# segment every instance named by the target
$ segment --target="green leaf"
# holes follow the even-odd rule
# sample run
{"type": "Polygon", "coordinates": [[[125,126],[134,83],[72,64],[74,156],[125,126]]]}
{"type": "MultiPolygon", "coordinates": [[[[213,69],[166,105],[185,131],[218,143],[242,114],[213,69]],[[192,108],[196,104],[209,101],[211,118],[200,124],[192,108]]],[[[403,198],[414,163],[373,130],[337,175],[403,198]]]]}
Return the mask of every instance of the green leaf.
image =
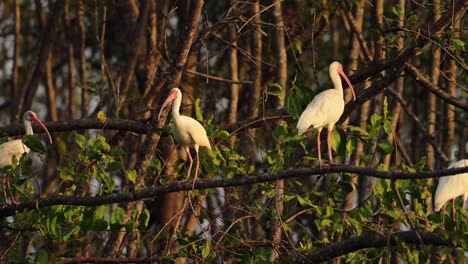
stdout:
{"type": "Polygon", "coordinates": [[[402,10],[400,6],[400,5],[397,4],[393,6],[392,10],[393,14],[394,14],[398,17],[401,17],[402,15],[402,10]]]}
{"type": "Polygon", "coordinates": [[[295,42],[294,45],[295,43],[295,48],[300,56],[301,53],[302,54],[303,51],[302,46],[302,41],[298,39],[297,38],[295,42]]]}
{"type": "Polygon", "coordinates": [[[35,261],[36,264],[46,264],[50,263],[49,260],[47,251],[40,251],[38,255],[36,260],[35,261]]]}
{"type": "Polygon", "coordinates": [[[363,136],[367,136],[368,134],[369,133],[365,130],[361,128],[356,126],[348,125],[348,129],[354,132],[358,132],[363,136]]]}
{"type": "Polygon", "coordinates": [[[138,230],[143,232],[144,231],[146,230],[150,219],[150,214],[149,210],[145,208],[142,212],[139,217],[139,223],[138,230]]]}
{"type": "Polygon", "coordinates": [[[64,233],[62,237],[63,240],[66,241],[73,235],[79,232],[80,228],[80,227],[81,226],[77,225],[75,226],[69,230],[64,233]]]}
{"type": "Polygon", "coordinates": [[[375,113],[371,116],[370,120],[372,129],[373,128],[376,127],[376,124],[377,126],[382,117],[378,114],[375,114],[375,113]]]}
{"type": "Polygon", "coordinates": [[[205,259],[209,256],[211,249],[211,244],[209,240],[205,240],[207,241],[205,245],[202,250],[201,254],[203,259],[205,259]]]}
{"type": "Polygon", "coordinates": [[[222,140],[226,140],[228,139],[230,135],[228,131],[224,130],[217,130],[216,133],[216,137],[222,140]]]}
{"type": "Polygon", "coordinates": [[[93,219],[104,219],[105,215],[107,211],[107,205],[102,205],[98,207],[97,207],[93,214],[93,219]]]}
{"type": "Polygon", "coordinates": [[[331,221],[333,220],[328,219],[324,219],[320,222],[322,223],[320,224],[322,228],[330,226],[333,222],[331,221]]]}
{"type": "Polygon", "coordinates": [[[197,98],[194,103],[195,109],[195,111],[196,119],[202,122],[204,119],[201,113],[200,98],[197,98]]]}
{"type": "Polygon", "coordinates": [[[108,222],[106,220],[102,219],[96,219],[92,224],[91,229],[95,231],[102,231],[107,230],[108,226],[108,222]]]}
{"type": "Polygon", "coordinates": [[[111,218],[111,222],[110,220],[111,225],[114,224],[124,225],[123,224],[125,215],[125,211],[123,208],[119,207],[117,207],[112,213],[111,218]]]}
{"type": "Polygon", "coordinates": [[[127,176],[129,180],[133,183],[137,182],[136,181],[137,175],[137,173],[135,169],[129,169],[127,172],[127,176]]]}
{"type": "Polygon", "coordinates": [[[456,38],[452,38],[451,40],[452,44],[455,48],[457,50],[462,50],[463,52],[465,44],[464,41],[461,40],[456,38]]]}
{"type": "Polygon", "coordinates": [[[334,129],[331,134],[331,145],[332,149],[337,153],[340,146],[341,142],[341,136],[338,130],[336,129],[334,129]]]}
{"type": "Polygon", "coordinates": [[[392,153],[394,148],[390,141],[388,139],[384,139],[378,144],[378,148],[381,153],[385,155],[392,153]]]}
{"type": "Polygon", "coordinates": [[[106,123],[107,122],[107,118],[104,112],[103,111],[99,111],[97,115],[98,120],[102,123],[106,123]]]}
{"type": "Polygon", "coordinates": [[[41,154],[43,154],[45,153],[47,149],[35,135],[25,135],[22,140],[23,143],[32,150],[41,154]]]}
{"type": "Polygon", "coordinates": [[[389,135],[393,133],[393,128],[392,124],[389,120],[385,120],[384,123],[384,130],[388,135],[389,133],[389,135]]]}
{"type": "Polygon", "coordinates": [[[73,137],[73,141],[77,144],[79,148],[84,149],[86,148],[86,137],[84,135],[78,134],[74,134],[73,137]]]}
{"type": "Polygon", "coordinates": [[[347,155],[349,156],[354,152],[356,145],[356,139],[354,138],[350,138],[346,143],[346,147],[347,155]]]}

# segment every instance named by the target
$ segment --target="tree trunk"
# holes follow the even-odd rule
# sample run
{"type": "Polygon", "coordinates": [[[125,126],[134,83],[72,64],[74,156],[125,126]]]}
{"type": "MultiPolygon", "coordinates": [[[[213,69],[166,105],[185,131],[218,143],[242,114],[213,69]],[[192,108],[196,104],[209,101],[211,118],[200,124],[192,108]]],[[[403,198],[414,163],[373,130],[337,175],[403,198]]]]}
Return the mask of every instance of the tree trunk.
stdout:
{"type": "MultiPolygon", "coordinates": [[[[229,60],[230,78],[234,81],[239,81],[239,73],[237,45],[237,33],[235,23],[231,22],[228,27],[229,35],[229,40],[231,44],[229,51],[229,60]]],[[[232,83],[230,86],[230,99],[229,116],[228,123],[233,125],[236,121],[237,123],[238,105],[241,85],[237,83],[232,83]]],[[[230,137],[230,143],[231,147],[233,147],[237,138],[235,135],[230,137]]],[[[231,6],[236,6],[238,0],[231,0],[231,6]]]]}
{"type": "MultiPolygon", "coordinates": [[[[75,91],[74,87],[75,83],[74,77],[75,65],[75,60],[74,47],[73,40],[71,32],[67,32],[68,48],[68,101],[67,116],[69,120],[73,120],[73,113],[74,109],[73,109],[75,97],[75,91]]],[[[70,8],[69,1],[66,1],[65,8],[65,26],[73,32],[72,27],[70,15],[70,8]]]]}
{"type": "MultiPolygon", "coordinates": [[[[274,37],[276,52],[278,56],[277,60],[276,77],[278,83],[280,84],[281,88],[279,96],[276,100],[276,109],[283,109],[286,95],[287,75],[287,57],[284,32],[285,30],[282,13],[281,0],[274,0],[274,9],[273,13],[275,25],[275,35],[274,37]]],[[[282,224],[283,211],[284,195],[284,180],[278,180],[276,184],[276,191],[275,204],[278,218],[273,222],[274,230],[280,227],[280,232],[277,232],[272,239],[275,247],[281,242],[282,230],[281,226],[282,224]]],[[[273,262],[278,256],[278,250],[273,250],[269,260],[273,262]]]]}
{"type": "Polygon", "coordinates": [[[87,64],[85,52],[86,46],[86,29],[84,19],[85,6],[82,0],[77,0],[77,6],[76,13],[80,38],[79,53],[79,61],[80,65],[79,69],[81,85],[82,90],[81,91],[81,117],[87,117],[89,100],[89,96],[87,74],[87,64]]]}
{"type": "Polygon", "coordinates": [[[15,122],[17,118],[16,117],[18,113],[16,112],[17,110],[15,106],[19,103],[20,85],[19,78],[19,65],[21,49],[20,40],[21,42],[21,26],[20,5],[20,1],[14,1],[14,9],[15,7],[14,16],[15,23],[14,25],[15,35],[14,50],[13,61],[12,76],[11,99],[12,104],[10,108],[11,109],[10,118],[10,122],[15,122]]]}
{"type": "MultiPolygon", "coordinates": [[[[348,69],[348,74],[351,75],[355,72],[358,67],[359,55],[361,53],[359,41],[355,34],[352,34],[351,40],[350,53],[350,63],[348,69]]],[[[353,176],[349,179],[354,190],[348,193],[347,193],[342,206],[343,210],[347,211],[351,210],[354,206],[355,197],[357,196],[356,188],[358,184],[358,176],[353,176]]],[[[362,29],[364,13],[364,0],[360,0],[357,4],[356,8],[355,19],[357,30],[361,31],[362,29]]],[[[366,125],[366,121],[368,118],[369,106],[369,102],[367,102],[361,107],[360,122],[360,127],[365,129],[366,125]]],[[[356,144],[356,148],[353,155],[353,165],[359,166],[360,162],[360,155],[363,151],[363,144],[358,140],[356,144]]],[[[352,96],[351,92],[347,92],[345,97],[346,101],[352,100],[352,96]]],[[[349,121],[349,118],[343,122],[343,126],[347,125],[349,121]]],[[[352,16],[350,11],[348,16],[352,16]]]]}

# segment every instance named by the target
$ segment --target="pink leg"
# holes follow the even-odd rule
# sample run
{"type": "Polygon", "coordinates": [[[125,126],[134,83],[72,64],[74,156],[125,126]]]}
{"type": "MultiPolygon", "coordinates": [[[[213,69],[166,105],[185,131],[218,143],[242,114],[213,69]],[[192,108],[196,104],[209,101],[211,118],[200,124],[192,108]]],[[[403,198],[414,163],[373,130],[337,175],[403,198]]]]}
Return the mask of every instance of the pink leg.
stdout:
{"type": "Polygon", "coordinates": [[[331,145],[331,137],[332,129],[328,129],[327,140],[328,147],[328,151],[330,162],[329,161],[330,165],[336,164],[335,163],[335,161],[334,163],[332,154],[331,145]]]}
{"type": "Polygon", "coordinates": [[[452,210],[453,216],[452,216],[455,220],[456,211],[455,204],[455,200],[457,199],[453,199],[452,202],[452,210]]]}
{"type": "Polygon", "coordinates": [[[192,159],[188,146],[186,149],[186,152],[188,156],[190,163],[187,175],[187,180],[190,176],[193,163],[193,159],[192,159]]]}
{"type": "Polygon", "coordinates": [[[318,129],[317,138],[317,145],[318,151],[319,165],[320,169],[322,166],[321,151],[321,149],[320,144],[321,146],[320,140],[321,128],[318,129]]]}
{"type": "Polygon", "coordinates": [[[3,191],[5,202],[6,205],[7,203],[7,193],[8,179],[6,177],[3,179],[3,183],[4,187],[3,191]]]}
{"type": "Polygon", "coordinates": [[[14,204],[16,207],[19,203],[15,200],[13,193],[11,189],[11,186],[9,181],[8,178],[5,178],[5,188],[4,192],[5,198],[5,204],[7,200],[6,195],[7,197],[6,193],[6,189],[8,189],[8,191],[9,191],[12,204],[14,204]]]}
{"type": "Polygon", "coordinates": [[[194,188],[195,182],[196,182],[198,178],[198,174],[200,165],[199,153],[198,148],[195,148],[196,152],[196,160],[197,158],[196,169],[195,174],[193,182],[193,187],[191,188],[194,188]]]}

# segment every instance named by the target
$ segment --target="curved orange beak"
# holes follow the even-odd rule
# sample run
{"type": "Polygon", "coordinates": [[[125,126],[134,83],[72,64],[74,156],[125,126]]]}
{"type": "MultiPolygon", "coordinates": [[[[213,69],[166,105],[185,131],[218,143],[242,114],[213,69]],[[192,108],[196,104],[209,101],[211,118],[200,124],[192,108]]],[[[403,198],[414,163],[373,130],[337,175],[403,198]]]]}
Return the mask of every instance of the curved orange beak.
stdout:
{"type": "Polygon", "coordinates": [[[172,102],[177,96],[177,92],[173,91],[169,94],[169,96],[168,97],[163,104],[158,115],[158,120],[159,120],[162,113],[166,106],[172,102]]]}
{"type": "Polygon", "coordinates": [[[52,144],[52,139],[50,134],[47,128],[37,117],[38,116],[32,115],[31,116],[32,120],[37,124],[43,128],[43,129],[47,134],[49,138],[50,143],[52,144]]]}
{"type": "Polygon", "coordinates": [[[350,81],[346,75],[341,68],[338,72],[345,80],[347,83],[352,92],[353,96],[353,99],[356,100],[356,98],[354,90],[352,85],[350,81]]]}

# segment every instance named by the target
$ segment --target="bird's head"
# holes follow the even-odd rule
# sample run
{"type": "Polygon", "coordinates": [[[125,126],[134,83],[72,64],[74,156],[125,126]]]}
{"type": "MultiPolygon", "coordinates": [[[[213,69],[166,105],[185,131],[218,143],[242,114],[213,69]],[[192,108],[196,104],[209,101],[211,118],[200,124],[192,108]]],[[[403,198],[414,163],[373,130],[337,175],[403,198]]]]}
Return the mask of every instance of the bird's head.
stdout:
{"type": "Polygon", "coordinates": [[[26,127],[31,125],[30,124],[33,122],[42,127],[43,129],[47,134],[49,138],[50,143],[52,144],[52,139],[50,134],[47,128],[40,120],[37,116],[35,112],[31,111],[28,111],[24,113],[23,117],[23,121],[26,127]]]}
{"type": "Polygon", "coordinates": [[[339,62],[335,61],[334,62],[330,64],[329,69],[330,76],[331,76],[336,73],[337,73],[344,78],[351,90],[353,95],[353,99],[356,100],[356,98],[353,87],[350,81],[344,72],[343,69],[342,65],[339,62]]]}
{"type": "Polygon", "coordinates": [[[158,119],[160,119],[162,113],[165,107],[171,103],[171,102],[177,98],[182,96],[182,94],[179,88],[173,88],[169,94],[167,98],[163,104],[160,111],[158,115],[158,119]]]}

